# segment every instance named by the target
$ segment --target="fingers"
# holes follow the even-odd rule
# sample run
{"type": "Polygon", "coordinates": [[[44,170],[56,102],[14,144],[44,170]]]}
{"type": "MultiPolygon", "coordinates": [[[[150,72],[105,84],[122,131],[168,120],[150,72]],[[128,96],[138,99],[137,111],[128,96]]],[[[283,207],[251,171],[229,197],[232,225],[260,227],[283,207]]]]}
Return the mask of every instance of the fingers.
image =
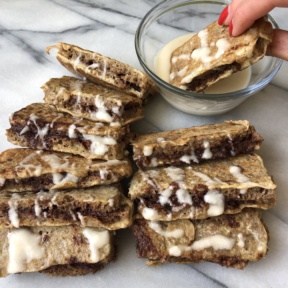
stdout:
{"type": "Polygon", "coordinates": [[[273,8],[278,7],[288,7],[288,0],[263,0],[259,1],[249,0],[233,0],[228,9],[228,14],[225,20],[219,21],[223,23],[222,24],[231,26],[229,30],[232,36],[237,36],[241,34],[247,30],[254,22],[256,20],[270,12],[273,8]]]}
{"type": "Polygon", "coordinates": [[[272,42],[269,44],[266,55],[277,57],[280,58],[284,60],[288,60],[288,31],[286,31],[279,29],[274,29],[273,33],[273,37],[272,42]]]}

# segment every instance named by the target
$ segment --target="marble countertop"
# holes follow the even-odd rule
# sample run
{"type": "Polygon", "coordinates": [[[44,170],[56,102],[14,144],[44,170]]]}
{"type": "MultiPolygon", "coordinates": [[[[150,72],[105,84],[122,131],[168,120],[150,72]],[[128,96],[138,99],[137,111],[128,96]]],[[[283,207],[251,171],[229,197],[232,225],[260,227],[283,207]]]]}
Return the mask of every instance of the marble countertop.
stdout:
{"type": "MultiPolygon", "coordinates": [[[[246,269],[242,271],[224,268],[215,264],[207,263],[184,265],[171,264],[155,268],[147,267],[144,260],[136,257],[134,240],[129,230],[120,231],[120,250],[118,260],[96,274],[83,277],[52,278],[38,273],[30,273],[10,276],[0,280],[0,287],[58,287],[122,287],[212,287],[287,287],[288,278],[287,269],[288,245],[288,194],[286,190],[288,169],[288,80],[287,82],[288,66],[285,62],[272,83],[263,90],[247,100],[237,108],[230,112],[219,116],[200,117],[183,113],[172,107],[159,96],[152,99],[146,108],[145,118],[135,124],[134,128],[141,132],[165,130],[217,122],[233,119],[248,119],[265,139],[259,154],[263,157],[265,165],[277,184],[277,204],[273,209],[264,213],[264,219],[270,232],[269,252],[265,259],[248,265],[246,269]]],[[[160,1],[154,0],[120,0],[99,0],[95,1],[83,0],[1,0],[0,7],[0,93],[1,97],[0,114],[0,151],[14,146],[6,141],[5,130],[9,125],[9,114],[33,102],[43,102],[43,94],[40,86],[50,78],[69,74],[53,57],[45,54],[45,48],[60,41],[72,43],[117,59],[141,69],[134,48],[134,35],[139,22],[148,10],[160,1]]],[[[287,9],[276,9],[271,13],[282,28],[288,30],[287,9]]]]}

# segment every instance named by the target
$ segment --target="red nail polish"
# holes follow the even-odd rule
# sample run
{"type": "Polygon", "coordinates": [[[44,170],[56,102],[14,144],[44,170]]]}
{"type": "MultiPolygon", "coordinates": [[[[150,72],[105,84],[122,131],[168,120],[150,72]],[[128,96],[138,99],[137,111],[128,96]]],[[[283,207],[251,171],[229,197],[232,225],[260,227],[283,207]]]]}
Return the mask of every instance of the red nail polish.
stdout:
{"type": "Polygon", "coordinates": [[[226,18],[227,18],[228,14],[229,6],[226,6],[220,15],[218,19],[218,24],[221,25],[222,25],[226,18]]]}
{"type": "Polygon", "coordinates": [[[232,20],[229,26],[229,35],[232,36],[233,30],[233,23],[232,20]]]}

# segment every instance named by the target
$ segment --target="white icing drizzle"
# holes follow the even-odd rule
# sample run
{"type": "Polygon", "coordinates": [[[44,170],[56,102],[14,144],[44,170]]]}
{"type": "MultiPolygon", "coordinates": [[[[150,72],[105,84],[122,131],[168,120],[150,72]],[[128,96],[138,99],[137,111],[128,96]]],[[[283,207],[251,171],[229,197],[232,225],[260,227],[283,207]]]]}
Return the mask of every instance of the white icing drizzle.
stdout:
{"type": "Polygon", "coordinates": [[[0,177],[0,186],[4,186],[4,185],[6,181],[6,179],[2,177],[0,177]]]}
{"type": "Polygon", "coordinates": [[[116,145],[117,143],[117,142],[113,137],[107,136],[102,137],[97,135],[95,135],[83,134],[84,139],[92,141],[91,142],[91,144],[90,151],[95,154],[100,155],[104,155],[108,150],[108,145],[116,145]]]}
{"type": "Polygon", "coordinates": [[[79,54],[79,56],[74,60],[73,67],[74,70],[77,71],[77,66],[81,63],[80,56],[81,58],[81,54],[79,54]]]}
{"type": "Polygon", "coordinates": [[[78,220],[79,218],[82,227],[86,227],[86,224],[84,216],[79,212],[77,212],[78,220]]]}
{"type": "Polygon", "coordinates": [[[192,205],[192,198],[186,188],[187,188],[185,182],[184,183],[185,178],[185,174],[183,170],[179,168],[175,167],[167,167],[169,168],[165,168],[165,171],[172,181],[177,183],[179,187],[179,188],[176,192],[177,199],[180,204],[187,204],[192,205]]]}
{"type": "Polygon", "coordinates": [[[165,138],[161,137],[159,137],[155,140],[159,143],[161,143],[166,142],[165,138]]]}
{"type": "Polygon", "coordinates": [[[77,177],[72,174],[68,173],[65,175],[60,174],[62,173],[54,173],[52,174],[53,178],[53,184],[57,185],[62,184],[66,184],[64,183],[70,182],[77,183],[78,181],[78,177],[77,177]]]}
{"type": "Polygon", "coordinates": [[[49,124],[47,124],[42,128],[41,129],[37,123],[37,119],[39,119],[38,115],[37,117],[33,112],[32,115],[31,113],[29,119],[28,124],[30,120],[31,121],[32,121],[36,127],[37,129],[37,133],[35,137],[35,138],[39,137],[42,141],[44,137],[48,134],[49,130],[49,124]]]}
{"type": "Polygon", "coordinates": [[[41,155],[42,160],[43,160],[48,163],[51,167],[53,169],[59,170],[60,169],[65,169],[69,168],[69,164],[68,156],[65,156],[61,158],[59,156],[52,154],[41,155]]]}
{"type": "MultiPolygon", "coordinates": [[[[100,120],[103,120],[110,123],[111,122],[113,121],[113,117],[108,113],[108,110],[106,106],[105,107],[105,102],[102,100],[101,99],[100,95],[96,95],[95,98],[95,106],[97,107],[97,111],[96,112],[92,112],[91,110],[90,115],[94,118],[96,118],[100,120]]],[[[119,113],[119,109],[118,111],[117,115],[119,113]]],[[[113,112],[115,113],[114,110],[113,112]]]]}
{"type": "Polygon", "coordinates": [[[214,235],[205,237],[201,239],[194,241],[191,246],[185,245],[174,245],[168,248],[168,251],[169,255],[179,257],[183,252],[187,251],[198,250],[202,250],[210,248],[212,248],[215,250],[230,250],[234,247],[235,243],[235,239],[234,239],[220,234],[218,235],[214,235]]]}
{"type": "Polygon", "coordinates": [[[42,259],[45,255],[45,249],[40,244],[41,236],[33,233],[27,229],[20,228],[8,233],[8,241],[9,245],[8,249],[9,255],[9,260],[7,269],[8,273],[14,273],[25,272],[26,264],[31,262],[33,260],[42,259]]]}
{"type": "Polygon", "coordinates": [[[233,141],[232,137],[230,133],[228,133],[227,136],[231,145],[231,151],[230,152],[232,156],[235,156],[236,155],[233,143],[233,141]]]}
{"type": "Polygon", "coordinates": [[[89,246],[91,254],[90,258],[93,263],[97,263],[101,258],[99,250],[106,245],[110,244],[110,236],[108,231],[107,230],[101,231],[97,231],[91,228],[86,228],[83,230],[83,234],[89,242],[89,246]]]}
{"type": "Polygon", "coordinates": [[[224,210],[224,196],[219,191],[215,190],[210,190],[205,194],[204,199],[204,201],[209,204],[209,207],[207,212],[208,216],[217,216],[223,214],[224,210]]]}
{"type": "Polygon", "coordinates": [[[17,193],[13,193],[11,197],[8,202],[9,207],[8,214],[9,220],[12,225],[17,228],[19,227],[20,222],[18,214],[18,201],[20,197],[17,193]]]}
{"type": "Polygon", "coordinates": [[[111,197],[108,201],[109,206],[112,207],[114,206],[114,199],[112,198],[111,197]]]}
{"type": "Polygon", "coordinates": [[[153,147],[149,146],[146,146],[146,144],[143,148],[143,152],[144,156],[151,156],[153,152],[153,147]]]}
{"type": "Polygon", "coordinates": [[[99,173],[100,175],[101,180],[105,180],[106,179],[108,174],[108,171],[105,166],[104,168],[100,169],[99,173]]]}
{"type": "Polygon", "coordinates": [[[172,194],[172,190],[170,188],[170,187],[164,190],[159,192],[159,202],[162,206],[166,204],[171,204],[171,201],[169,199],[172,194]]]}
{"type": "Polygon", "coordinates": [[[201,250],[206,249],[211,247],[215,250],[231,250],[233,247],[235,243],[235,239],[219,234],[220,235],[216,235],[208,236],[193,242],[193,243],[191,246],[192,250],[201,250]]]}
{"type": "Polygon", "coordinates": [[[158,219],[160,215],[158,214],[157,210],[156,210],[152,208],[144,207],[142,211],[142,216],[147,220],[151,220],[153,221],[158,219]]]}
{"type": "Polygon", "coordinates": [[[240,183],[245,183],[250,182],[250,179],[248,177],[241,173],[241,169],[242,170],[239,166],[230,166],[229,171],[237,180],[240,183]]]}
{"type": "Polygon", "coordinates": [[[77,125],[73,124],[69,126],[68,131],[68,137],[72,139],[77,138],[77,133],[75,132],[76,126],[77,125]]]}
{"type": "Polygon", "coordinates": [[[74,214],[72,210],[69,210],[69,212],[74,222],[78,221],[77,220],[77,216],[76,218],[75,212],[74,214]]]}
{"type": "Polygon", "coordinates": [[[28,175],[32,176],[33,174],[37,176],[39,176],[40,175],[42,170],[42,166],[40,165],[29,164],[30,160],[32,160],[37,155],[42,153],[42,151],[35,151],[26,156],[19,164],[19,165],[15,167],[15,169],[16,171],[21,169],[25,169],[23,170],[27,171],[28,175]]]}
{"type": "Polygon", "coordinates": [[[24,134],[30,130],[31,129],[27,126],[26,126],[21,130],[20,135],[20,136],[24,134]]]}
{"type": "Polygon", "coordinates": [[[240,248],[244,248],[245,246],[245,239],[242,233],[239,233],[237,236],[237,246],[240,248]]]}
{"type": "Polygon", "coordinates": [[[211,159],[213,155],[212,154],[211,150],[210,149],[210,145],[209,141],[204,141],[203,143],[204,149],[205,147],[202,157],[204,159],[211,159]]]}
{"type": "Polygon", "coordinates": [[[191,154],[189,155],[185,155],[181,156],[180,161],[184,162],[185,163],[190,164],[191,160],[196,163],[199,163],[199,161],[196,156],[194,150],[195,149],[191,150],[191,154]]]}
{"type": "Polygon", "coordinates": [[[205,182],[205,185],[207,185],[209,189],[213,189],[215,186],[216,185],[223,184],[225,183],[221,181],[221,180],[217,178],[213,178],[213,179],[209,177],[209,176],[205,174],[200,172],[194,171],[191,169],[191,170],[193,173],[195,175],[201,179],[201,180],[205,182]]]}
{"type": "Polygon", "coordinates": [[[217,59],[227,51],[230,47],[230,45],[227,39],[226,38],[222,38],[218,40],[217,39],[216,46],[218,49],[215,55],[216,60],[217,59]]]}
{"type": "Polygon", "coordinates": [[[156,232],[156,233],[168,238],[181,238],[184,234],[184,233],[183,229],[176,229],[169,231],[166,230],[166,231],[162,229],[161,225],[156,221],[148,221],[148,224],[150,228],[156,232]]]}
{"type": "MultiPolygon", "coordinates": [[[[53,102],[54,105],[57,105],[58,103],[58,99],[67,89],[63,87],[60,87],[56,96],[55,97],[55,98],[53,102]]],[[[48,89],[49,89],[47,86],[45,87],[48,89]]]]}

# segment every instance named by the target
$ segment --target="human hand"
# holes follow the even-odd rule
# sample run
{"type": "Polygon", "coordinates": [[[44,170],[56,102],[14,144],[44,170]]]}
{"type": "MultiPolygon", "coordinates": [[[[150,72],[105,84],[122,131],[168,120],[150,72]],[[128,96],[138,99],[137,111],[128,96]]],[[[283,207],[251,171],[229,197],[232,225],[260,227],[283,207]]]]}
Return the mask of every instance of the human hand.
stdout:
{"type": "MultiPolygon", "coordinates": [[[[288,7],[288,0],[263,0],[259,1],[251,0],[232,0],[231,4],[224,9],[219,17],[218,22],[221,25],[229,25],[229,32],[231,36],[237,36],[241,34],[247,30],[254,22],[256,20],[265,15],[276,7],[288,7]]],[[[268,47],[266,54],[272,56],[288,60],[288,31],[283,30],[279,29],[274,29],[272,41],[268,47]]]]}

